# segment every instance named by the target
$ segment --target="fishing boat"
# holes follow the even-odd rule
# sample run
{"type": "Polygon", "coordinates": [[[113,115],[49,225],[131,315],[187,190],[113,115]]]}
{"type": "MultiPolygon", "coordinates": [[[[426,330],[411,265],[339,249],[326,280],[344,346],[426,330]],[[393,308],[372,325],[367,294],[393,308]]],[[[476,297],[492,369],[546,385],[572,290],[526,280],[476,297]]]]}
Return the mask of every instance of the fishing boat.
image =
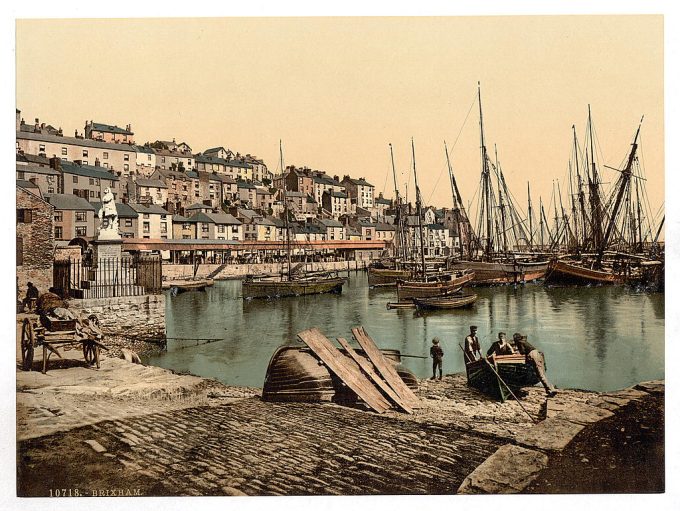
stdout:
{"type": "Polygon", "coordinates": [[[462,289],[464,285],[472,281],[474,277],[474,272],[465,270],[463,271],[447,271],[425,276],[419,280],[399,281],[397,284],[397,296],[400,303],[418,298],[439,297],[450,295],[458,292],[462,289]]]}
{"type": "Polygon", "coordinates": [[[208,287],[214,285],[214,281],[211,279],[200,279],[196,280],[176,280],[163,282],[162,287],[166,289],[170,289],[170,292],[174,295],[190,291],[204,291],[208,287]]]}
{"type": "Polygon", "coordinates": [[[513,260],[508,262],[500,261],[455,261],[451,263],[452,267],[457,269],[473,271],[475,276],[469,285],[494,285],[523,284],[536,281],[545,277],[549,265],[549,261],[531,261],[513,260]]]}
{"type": "Polygon", "coordinates": [[[546,276],[545,283],[549,285],[559,284],[564,285],[613,285],[622,284],[626,281],[624,274],[615,273],[612,268],[602,266],[598,269],[594,267],[596,262],[589,263],[572,259],[554,258],[550,264],[546,276]]]}
{"type": "Polygon", "coordinates": [[[405,267],[401,264],[394,261],[380,261],[369,266],[368,271],[368,285],[371,287],[392,287],[396,285],[398,280],[407,280],[412,278],[414,273],[412,268],[405,267]]]}
{"type": "MultiPolygon", "coordinates": [[[[291,263],[291,246],[288,202],[286,196],[285,178],[283,182],[284,226],[286,241],[285,245],[286,251],[286,271],[280,275],[256,276],[249,275],[242,281],[242,298],[247,300],[252,299],[273,299],[285,297],[303,296],[327,293],[341,293],[346,279],[338,276],[337,272],[305,272],[300,264],[294,269],[291,263]]],[[[284,171],[282,146],[280,142],[280,161],[282,172],[284,171]]]]}
{"type": "Polygon", "coordinates": [[[456,309],[470,306],[476,301],[478,297],[476,294],[472,293],[473,294],[447,296],[443,297],[419,298],[414,298],[413,301],[419,309],[456,309]]]}
{"type": "Polygon", "coordinates": [[[511,395],[506,386],[510,387],[514,392],[518,389],[535,385],[540,381],[532,365],[528,364],[524,355],[514,354],[512,355],[503,355],[480,359],[466,364],[466,370],[468,385],[481,391],[503,402],[508,399],[511,395]]]}
{"type": "MultiPolygon", "coordinates": [[[[273,355],[267,369],[261,398],[266,401],[309,402],[354,402],[358,397],[333,373],[320,360],[309,347],[293,346],[280,346],[273,355]]],[[[417,379],[413,373],[401,365],[401,355],[399,350],[383,349],[382,353],[395,367],[398,374],[410,389],[416,390],[418,384],[417,379]]],[[[338,350],[348,357],[347,363],[355,365],[359,371],[359,366],[352,360],[344,349],[338,350]]],[[[369,360],[364,351],[360,349],[355,349],[359,355],[369,360]]]]}

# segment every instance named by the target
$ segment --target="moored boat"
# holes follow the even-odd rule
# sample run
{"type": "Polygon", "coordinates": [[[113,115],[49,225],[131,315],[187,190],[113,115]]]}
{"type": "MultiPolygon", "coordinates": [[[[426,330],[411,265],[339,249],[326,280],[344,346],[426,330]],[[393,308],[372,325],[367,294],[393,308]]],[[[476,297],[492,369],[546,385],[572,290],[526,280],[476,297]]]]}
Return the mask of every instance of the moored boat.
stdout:
{"type": "Polygon", "coordinates": [[[261,298],[273,298],[310,295],[328,293],[341,293],[346,279],[342,277],[329,275],[325,277],[321,276],[297,278],[290,279],[273,277],[265,278],[259,278],[247,277],[242,283],[242,296],[244,299],[261,298]]]}
{"type": "Polygon", "coordinates": [[[525,355],[514,354],[512,355],[503,355],[480,359],[466,364],[466,370],[468,385],[504,402],[510,395],[506,385],[514,391],[523,387],[533,386],[540,381],[533,366],[527,363],[525,355]]]}
{"type": "Polygon", "coordinates": [[[509,262],[491,261],[459,261],[451,263],[453,268],[461,269],[466,269],[474,272],[474,277],[470,285],[493,285],[522,284],[535,281],[545,277],[549,265],[549,261],[518,261],[509,262]]]}
{"type": "Polygon", "coordinates": [[[398,301],[402,302],[418,298],[436,297],[449,295],[460,291],[464,285],[471,281],[474,277],[474,272],[466,271],[448,271],[429,276],[422,280],[399,281],[397,284],[397,293],[398,301]]]}
{"type": "Polygon", "coordinates": [[[413,301],[418,308],[423,309],[456,309],[470,306],[476,301],[478,297],[476,294],[472,293],[472,294],[425,298],[414,298],[413,301]]]}
{"type": "MultiPolygon", "coordinates": [[[[263,388],[262,399],[266,401],[311,402],[352,402],[357,400],[356,395],[334,374],[319,359],[310,348],[295,346],[280,346],[273,355],[268,365],[263,388]]],[[[400,365],[401,357],[399,350],[382,349],[382,353],[395,367],[399,375],[410,389],[417,389],[417,379],[413,373],[400,365]]],[[[359,369],[358,364],[352,360],[344,349],[338,350],[348,357],[347,363],[355,365],[359,369]]],[[[356,349],[357,353],[368,360],[364,350],[356,349]]]]}
{"type": "Polygon", "coordinates": [[[163,281],[162,287],[166,289],[170,289],[173,294],[176,294],[189,291],[203,291],[207,287],[212,286],[215,282],[211,279],[200,279],[196,280],[183,280],[163,281]]]}
{"type": "Polygon", "coordinates": [[[616,272],[611,268],[607,269],[603,268],[598,269],[588,266],[584,263],[572,260],[560,259],[555,259],[551,262],[546,274],[545,283],[550,284],[585,285],[613,285],[622,284],[626,281],[624,275],[616,272]]]}
{"type": "Polygon", "coordinates": [[[369,267],[368,272],[368,285],[371,287],[382,287],[395,286],[398,280],[407,280],[413,277],[413,271],[406,269],[395,269],[385,268],[369,267]]]}

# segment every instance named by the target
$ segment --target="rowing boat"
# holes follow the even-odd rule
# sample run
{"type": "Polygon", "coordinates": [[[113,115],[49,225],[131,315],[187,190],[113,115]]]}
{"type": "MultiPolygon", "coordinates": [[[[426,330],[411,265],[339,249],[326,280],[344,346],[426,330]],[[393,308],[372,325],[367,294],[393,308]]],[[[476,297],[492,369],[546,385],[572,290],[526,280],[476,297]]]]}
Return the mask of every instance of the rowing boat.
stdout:
{"type": "Polygon", "coordinates": [[[433,276],[427,276],[425,280],[398,281],[397,286],[397,295],[399,303],[416,298],[438,297],[452,294],[458,292],[463,286],[474,278],[474,273],[466,271],[461,272],[457,271],[441,272],[433,276]]]}
{"type": "Polygon", "coordinates": [[[514,354],[512,355],[499,355],[494,357],[484,358],[466,364],[466,372],[469,386],[473,387],[503,402],[510,397],[510,393],[504,384],[500,381],[499,376],[512,390],[534,385],[540,381],[532,365],[528,364],[524,355],[514,354]]]}
{"type": "MultiPolygon", "coordinates": [[[[280,346],[273,355],[269,363],[266,374],[261,398],[266,401],[311,402],[341,402],[346,403],[356,401],[357,397],[336,375],[332,373],[308,347],[290,346],[280,346]]],[[[382,353],[395,367],[399,375],[410,388],[417,389],[417,379],[413,373],[400,365],[401,357],[399,350],[383,349],[382,353]]],[[[347,363],[355,365],[360,370],[358,364],[352,360],[344,349],[338,350],[348,357],[347,363]]],[[[363,350],[355,349],[357,353],[364,358],[369,359],[363,350]]]]}
{"type": "Polygon", "coordinates": [[[465,295],[424,298],[414,298],[413,301],[418,308],[423,309],[454,309],[466,307],[471,305],[476,301],[478,297],[475,293],[465,295]]]}

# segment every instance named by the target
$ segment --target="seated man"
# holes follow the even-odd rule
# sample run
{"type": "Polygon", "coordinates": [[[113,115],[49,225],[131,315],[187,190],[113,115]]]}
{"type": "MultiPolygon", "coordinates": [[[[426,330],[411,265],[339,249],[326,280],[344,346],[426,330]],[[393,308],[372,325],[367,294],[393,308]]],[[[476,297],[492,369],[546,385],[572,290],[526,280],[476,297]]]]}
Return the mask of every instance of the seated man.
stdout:
{"type": "Polygon", "coordinates": [[[531,365],[532,365],[539,379],[543,385],[546,393],[549,397],[553,397],[557,392],[555,388],[547,379],[545,372],[545,363],[543,354],[539,352],[536,348],[527,341],[527,337],[518,333],[513,334],[513,343],[518,352],[526,357],[526,362],[531,365]]]}
{"type": "Polygon", "coordinates": [[[34,286],[32,282],[28,282],[27,289],[25,297],[23,301],[23,305],[30,310],[35,306],[35,301],[38,299],[39,293],[38,289],[34,286]]]}
{"type": "Polygon", "coordinates": [[[487,356],[508,355],[516,353],[511,344],[506,341],[506,335],[503,331],[498,334],[498,340],[493,343],[487,352],[487,356]]]}

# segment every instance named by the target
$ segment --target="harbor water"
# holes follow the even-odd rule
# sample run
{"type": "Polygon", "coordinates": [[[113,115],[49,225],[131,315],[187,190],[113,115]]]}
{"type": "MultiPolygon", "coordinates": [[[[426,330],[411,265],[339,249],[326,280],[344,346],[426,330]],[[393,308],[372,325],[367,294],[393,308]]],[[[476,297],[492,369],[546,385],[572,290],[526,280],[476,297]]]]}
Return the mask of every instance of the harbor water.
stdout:
{"type": "Polygon", "coordinates": [[[540,284],[473,289],[480,297],[472,307],[458,310],[421,312],[412,309],[388,310],[385,303],[396,300],[396,289],[369,289],[366,274],[352,274],[341,295],[322,295],[265,300],[242,301],[240,281],[219,281],[205,291],[188,292],[167,297],[166,317],[168,342],[168,352],[148,358],[145,363],[216,379],[226,384],[261,387],[271,355],[282,344],[301,345],[295,335],[306,328],[317,327],[329,338],[344,337],[357,347],[351,335],[351,327],[363,326],[381,348],[397,348],[406,356],[402,362],[420,378],[431,376],[429,353],[432,338],[438,336],[443,344],[445,373],[465,372],[461,347],[470,325],[478,325],[478,334],[484,352],[501,330],[511,338],[514,331],[527,335],[529,341],[546,355],[548,378],[558,387],[605,391],[618,389],[646,380],[664,378],[664,295],[617,287],[574,288],[547,288],[540,284]]]}

